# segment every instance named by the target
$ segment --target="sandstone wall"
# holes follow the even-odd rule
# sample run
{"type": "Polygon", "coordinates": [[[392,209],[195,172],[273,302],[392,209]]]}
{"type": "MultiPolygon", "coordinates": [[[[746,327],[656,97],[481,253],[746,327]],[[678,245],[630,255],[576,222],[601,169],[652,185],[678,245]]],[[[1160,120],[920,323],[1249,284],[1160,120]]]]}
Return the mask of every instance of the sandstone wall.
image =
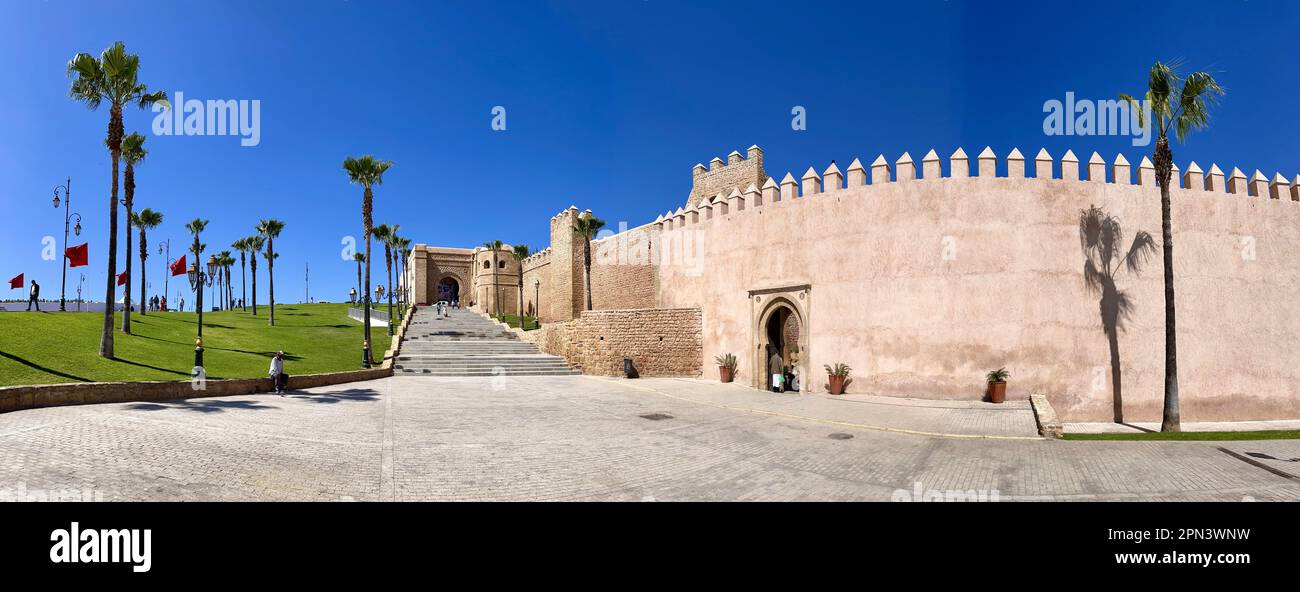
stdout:
{"type": "MultiPolygon", "coordinates": [[[[928,155],[920,172],[907,155],[892,167],[880,158],[870,173],[855,160],[846,177],[832,166],[823,177],[811,169],[803,177],[803,195],[790,179],[779,190],[771,182],[760,194],[731,195],[729,207],[681,211],[661,219],[666,256],[659,269],[659,306],[700,308],[704,324],[702,363],[728,351],[739,356],[738,382],[761,384],[755,320],[779,293],[795,302],[806,324],[805,384],[820,393],[825,387],[824,363],[847,362],[854,370],[849,392],[929,398],[979,399],[987,370],[1005,366],[1012,372],[1008,396],[1019,399],[1043,392],[1066,421],[1112,419],[1111,357],[1099,310],[1099,295],[1086,288],[1079,228],[1080,213],[1094,204],[1122,221],[1124,249],[1140,229],[1160,240],[1160,199],[1147,162],[1136,172],[1140,185],[1133,185],[1128,162],[1106,163],[1096,156],[1082,172],[1072,153],[1058,163],[1041,153],[1040,178],[1026,178],[1024,159],[1016,152],[1007,164],[1008,176],[994,178],[992,152],[984,153],[973,178],[964,153],[952,161],[950,177],[941,177],[938,158],[928,155]]],[[[1300,306],[1300,188],[1279,176],[1230,174],[1191,167],[1173,195],[1180,387],[1184,421],[1292,418],[1300,416],[1300,306]]],[[[1132,306],[1117,339],[1127,421],[1159,420],[1162,399],[1164,323],[1160,254],[1157,250],[1138,273],[1116,272],[1116,284],[1132,306]]]]}
{"type": "Polygon", "coordinates": [[[594,310],[611,310],[653,308],[658,305],[658,287],[656,257],[660,233],[659,224],[650,224],[612,235],[592,242],[592,306],[594,310]]]}
{"type": "Polygon", "coordinates": [[[545,324],[539,330],[527,332],[527,337],[535,341],[543,352],[563,357],[586,374],[609,376],[623,376],[623,358],[632,358],[636,369],[641,376],[699,376],[702,371],[702,320],[700,309],[640,309],[624,310],[583,311],[579,317],[570,321],[545,324]]]}

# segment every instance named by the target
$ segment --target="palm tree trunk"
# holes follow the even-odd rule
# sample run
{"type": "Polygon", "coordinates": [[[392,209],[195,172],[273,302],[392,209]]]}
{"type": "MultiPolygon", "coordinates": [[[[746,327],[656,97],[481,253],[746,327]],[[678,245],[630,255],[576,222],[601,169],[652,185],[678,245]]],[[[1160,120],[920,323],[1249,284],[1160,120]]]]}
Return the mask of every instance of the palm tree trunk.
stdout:
{"type": "Polygon", "coordinates": [[[257,293],[256,286],[256,253],[254,253],[250,262],[252,281],[252,315],[257,317],[257,304],[256,297],[257,293]]]}
{"type": "Polygon", "coordinates": [[[360,305],[364,295],[362,281],[362,268],[361,261],[357,261],[357,304],[360,305]]]}
{"type": "Polygon", "coordinates": [[[241,252],[241,299],[240,303],[242,312],[247,310],[246,304],[247,298],[247,280],[246,255],[241,252]]]}
{"type": "Polygon", "coordinates": [[[587,308],[588,311],[592,310],[592,297],[591,274],[591,261],[590,238],[586,238],[584,244],[584,259],[585,281],[587,308]]]}
{"type": "Polygon", "coordinates": [[[142,304],[141,315],[145,316],[147,311],[146,276],[147,269],[145,263],[147,256],[146,232],[142,227],[138,230],[140,234],[139,243],[141,263],[141,276],[140,280],[141,294],[140,301],[142,304]]]}
{"type": "Polygon", "coordinates": [[[392,337],[394,323],[392,303],[393,293],[392,258],[390,252],[386,246],[386,264],[389,289],[387,293],[388,334],[392,337]]]}
{"type": "MultiPolygon", "coordinates": [[[[371,188],[368,184],[363,191],[363,232],[366,245],[365,260],[364,289],[361,295],[364,308],[364,341],[367,346],[371,346],[371,326],[369,293],[371,280],[370,279],[371,245],[373,194],[371,188]]],[[[370,365],[374,356],[367,352],[366,366],[370,365]]]]}
{"type": "Polygon", "coordinates": [[[114,314],[116,274],[118,182],[121,140],[123,133],[121,105],[115,105],[111,108],[108,135],[111,158],[111,179],[109,229],[105,307],[99,355],[105,358],[114,358],[114,314]]]}
{"type": "MultiPolygon", "coordinates": [[[[132,208],[131,185],[128,181],[126,196],[126,217],[125,270],[126,280],[124,284],[124,310],[122,328],[123,333],[131,335],[131,310],[132,304],[130,284],[132,265],[131,249],[132,243],[132,226],[131,222],[132,208]]],[[[129,163],[126,168],[126,178],[130,180],[132,167],[129,163]]]]}
{"type": "Polygon", "coordinates": [[[267,245],[267,262],[269,282],[268,286],[269,292],[269,326],[274,326],[275,322],[274,274],[273,270],[275,254],[273,248],[273,239],[268,238],[267,245]]]}
{"type": "Polygon", "coordinates": [[[1157,141],[1155,162],[1161,193],[1163,269],[1165,312],[1165,381],[1163,414],[1161,432],[1181,432],[1177,373],[1175,302],[1175,294],[1173,268],[1173,245],[1171,215],[1171,202],[1169,185],[1171,181],[1172,155],[1166,136],[1162,135],[1157,141]]]}
{"type": "Polygon", "coordinates": [[[1108,342],[1110,353],[1111,371],[1111,375],[1113,398],[1113,414],[1114,422],[1119,424],[1124,422],[1123,413],[1122,380],[1120,357],[1117,331],[1108,331],[1108,342]]]}

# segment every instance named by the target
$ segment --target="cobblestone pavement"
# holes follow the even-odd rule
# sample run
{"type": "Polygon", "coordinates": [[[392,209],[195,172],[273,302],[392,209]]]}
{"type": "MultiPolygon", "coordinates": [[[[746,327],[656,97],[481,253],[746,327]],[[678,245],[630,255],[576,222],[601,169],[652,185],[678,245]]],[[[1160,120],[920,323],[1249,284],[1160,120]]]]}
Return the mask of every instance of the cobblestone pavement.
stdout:
{"type": "Polygon", "coordinates": [[[1300,500],[1300,442],[1069,442],[1022,438],[1015,409],[989,410],[976,407],[785,397],[704,381],[662,379],[630,381],[577,376],[550,377],[444,378],[401,377],[315,389],[283,397],[264,395],[39,409],[0,414],[0,494],[93,490],[107,500],[883,500],[934,491],[997,492],[998,499],[1239,500],[1300,500]],[[889,429],[979,431],[981,425],[1015,439],[926,436],[889,429]],[[1006,415],[958,417],[957,411],[1006,415]]]}

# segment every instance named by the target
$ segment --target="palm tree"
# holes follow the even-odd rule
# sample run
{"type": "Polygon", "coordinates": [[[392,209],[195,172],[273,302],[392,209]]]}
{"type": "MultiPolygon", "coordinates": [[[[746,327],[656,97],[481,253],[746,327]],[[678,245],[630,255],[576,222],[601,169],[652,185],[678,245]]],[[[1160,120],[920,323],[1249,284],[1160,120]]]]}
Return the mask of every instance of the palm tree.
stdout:
{"type": "Polygon", "coordinates": [[[575,221],[573,228],[584,240],[584,263],[586,290],[586,310],[592,310],[591,265],[591,242],[596,233],[605,225],[604,221],[590,214],[586,214],[575,221]]]}
{"type": "Polygon", "coordinates": [[[1178,392],[1176,342],[1175,299],[1173,272],[1173,246],[1170,192],[1169,186],[1172,172],[1173,158],[1168,139],[1168,132],[1172,129],[1180,142],[1184,142],[1191,131],[1205,128],[1208,124],[1210,104],[1216,102],[1225,92],[1209,73],[1200,71],[1190,74],[1181,80],[1176,71],[1179,64],[1156,62],[1150,69],[1145,99],[1154,121],[1145,122],[1146,113],[1132,96],[1125,94],[1120,95],[1139,115],[1139,125],[1153,125],[1157,134],[1154,156],[1156,179],[1161,194],[1164,297],[1165,309],[1165,383],[1161,432],[1181,432],[1178,392]]]}
{"type": "MultiPolygon", "coordinates": [[[[373,209],[373,186],[382,184],[383,174],[393,165],[392,161],[380,161],[369,154],[359,158],[349,157],[344,160],[343,166],[349,177],[350,182],[364,186],[362,207],[363,223],[363,232],[366,245],[365,256],[365,285],[361,295],[364,300],[365,315],[364,320],[364,335],[365,347],[369,347],[371,339],[370,304],[369,298],[371,249],[370,241],[373,223],[372,217],[373,209]]],[[[367,354],[364,365],[369,368],[371,361],[367,354]]]]}
{"type": "Polygon", "coordinates": [[[240,304],[241,310],[246,311],[247,289],[246,257],[250,248],[250,240],[247,236],[233,242],[231,246],[240,253],[241,277],[241,295],[240,304]]]}
{"type": "MultiPolygon", "coordinates": [[[[394,235],[395,228],[385,224],[381,224],[373,229],[372,233],[374,237],[384,245],[386,267],[389,287],[391,288],[392,284],[392,261],[391,242],[394,235]]],[[[387,292],[388,300],[388,332],[391,337],[393,328],[393,322],[391,301],[393,290],[389,289],[387,292]]]]}
{"type": "Polygon", "coordinates": [[[519,305],[517,312],[520,329],[526,329],[524,322],[524,293],[523,270],[523,260],[529,257],[531,253],[530,248],[526,245],[514,245],[512,253],[518,263],[518,274],[517,272],[519,305]]]}
{"type": "Polygon", "coordinates": [[[220,268],[218,273],[222,280],[221,284],[223,287],[221,294],[224,309],[229,310],[233,308],[232,303],[233,296],[230,279],[231,279],[230,268],[233,264],[234,260],[230,251],[222,251],[216,255],[217,259],[217,263],[220,268]]]}
{"type": "Polygon", "coordinates": [[[118,179],[124,129],[122,113],[123,106],[133,102],[143,109],[157,103],[169,108],[165,93],[161,91],[150,93],[145,85],[138,82],[139,55],[127,53],[120,41],[102,52],[98,59],[86,53],[77,53],[67,64],[67,75],[73,79],[69,93],[70,97],[85,104],[93,111],[106,101],[111,106],[106,144],[111,156],[111,174],[107,280],[104,315],[99,354],[107,358],[114,357],[113,334],[116,279],[118,179]]]}
{"type": "MultiPolygon", "coordinates": [[[[193,243],[189,250],[194,254],[194,265],[196,269],[201,269],[200,262],[201,256],[207,246],[200,242],[200,234],[206,227],[209,221],[197,218],[186,224],[186,228],[193,236],[193,243]]],[[[195,291],[195,303],[198,314],[198,326],[199,336],[201,339],[202,333],[202,285],[196,283],[194,287],[195,291]]]]}
{"type": "Polygon", "coordinates": [[[245,238],[248,242],[250,255],[250,268],[252,279],[252,315],[256,316],[257,312],[256,265],[258,255],[262,250],[266,242],[266,238],[259,234],[245,238]]]}
{"type": "Polygon", "coordinates": [[[502,316],[500,297],[500,292],[498,278],[498,269],[497,252],[503,248],[504,243],[499,240],[484,242],[484,246],[491,251],[492,257],[493,282],[495,293],[495,304],[496,316],[499,320],[502,316]]]}
{"type": "Polygon", "coordinates": [[[354,261],[357,263],[357,304],[361,304],[361,299],[364,294],[362,292],[362,264],[366,259],[366,254],[361,252],[356,252],[353,256],[354,261]]]}
{"type": "Polygon", "coordinates": [[[1110,353],[1113,400],[1113,416],[1115,423],[1123,423],[1122,379],[1118,335],[1131,315],[1133,303],[1126,291],[1117,288],[1116,277],[1121,268],[1134,275],[1139,275],[1141,268],[1156,249],[1153,238],[1145,231],[1137,231],[1127,251],[1122,251],[1122,232],[1119,220],[1096,206],[1080,211],[1079,230],[1081,246],[1085,259],[1084,274],[1085,284],[1089,291],[1100,296],[1099,309],[1104,332],[1107,336],[1110,353]]]}
{"type": "Polygon", "coordinates": [[[270,311],[268,324],[273,327],[275,323],[275,307],[273,266],[276,255],[273,248],[274,239],[278,237],[285,226],[284,222],[274,219],[262,219],[256,227],[257,232],[266,239],[266,251],[265,256],[267,263],[269,282],[269,303],[270,311]]]}
{"type": "Polygon", "coordinates": [[[405,312],[409,307],[410,299],[410,282],[406,275],[408,271],[408,260],[410,256],[410,250],[412,242],[409,238],[402,237],[397,240],[397,247],[400,258],[402,298],[401,299],[402,304],[400,316],[404,316],[405,312]]]}
{"type": "MultiPolygon", "coordinates": [[[[125,207],[127,226],[125,250],[125,271],[126,281],[124,291],[124,305],[122,331],[127,334],[131,333],[131,319],[132,307],[130,291],[130,283],[132,267],[131,246],[132,235],[131,227],[135,218],[133,210],[133,204],[135,188],[134,175],[134,166],[148,155],[143,145],[146,138],[138,133],[133,133],[123,138],[120,148],[121,157],[125,164],[123,179],[124,196],[123,203],[125,207]]],[[[145,303],[141,302],[142,310],[145,303]]]]}
{"type": "Polygon", "coordinates": [[[145,263],[148,256],[147,231],[155,228],[163,222],[163,215],[146,207],[132,217],[131,222],[139,231],[139,255],[141,263],[141,272],[140,285],[141,291],[140,301],[142,305],[140,314],[145,316],[147,308],[143,303],[147,303],[146,268],[145,263]]]}

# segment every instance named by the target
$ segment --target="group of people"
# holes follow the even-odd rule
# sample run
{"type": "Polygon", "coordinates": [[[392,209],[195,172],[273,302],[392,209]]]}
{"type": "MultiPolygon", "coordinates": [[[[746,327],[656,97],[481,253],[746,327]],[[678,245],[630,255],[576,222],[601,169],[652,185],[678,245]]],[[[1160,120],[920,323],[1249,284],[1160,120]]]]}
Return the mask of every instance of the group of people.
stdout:
{"type": "Polygon", "coordinates": [[[768,362],[771,379],[770,388],[773,392],[800,392],[800,372],[798,366],[785,365],[781,353],[777,349],[769,347],[770,354],[768,362]]]}
{"type": "Polygon", "coordinates": [[[147,306],[149,311],[156,312],[167,311],[167,301],[165,296],[158,296],[149,297],[147,306]]]}

